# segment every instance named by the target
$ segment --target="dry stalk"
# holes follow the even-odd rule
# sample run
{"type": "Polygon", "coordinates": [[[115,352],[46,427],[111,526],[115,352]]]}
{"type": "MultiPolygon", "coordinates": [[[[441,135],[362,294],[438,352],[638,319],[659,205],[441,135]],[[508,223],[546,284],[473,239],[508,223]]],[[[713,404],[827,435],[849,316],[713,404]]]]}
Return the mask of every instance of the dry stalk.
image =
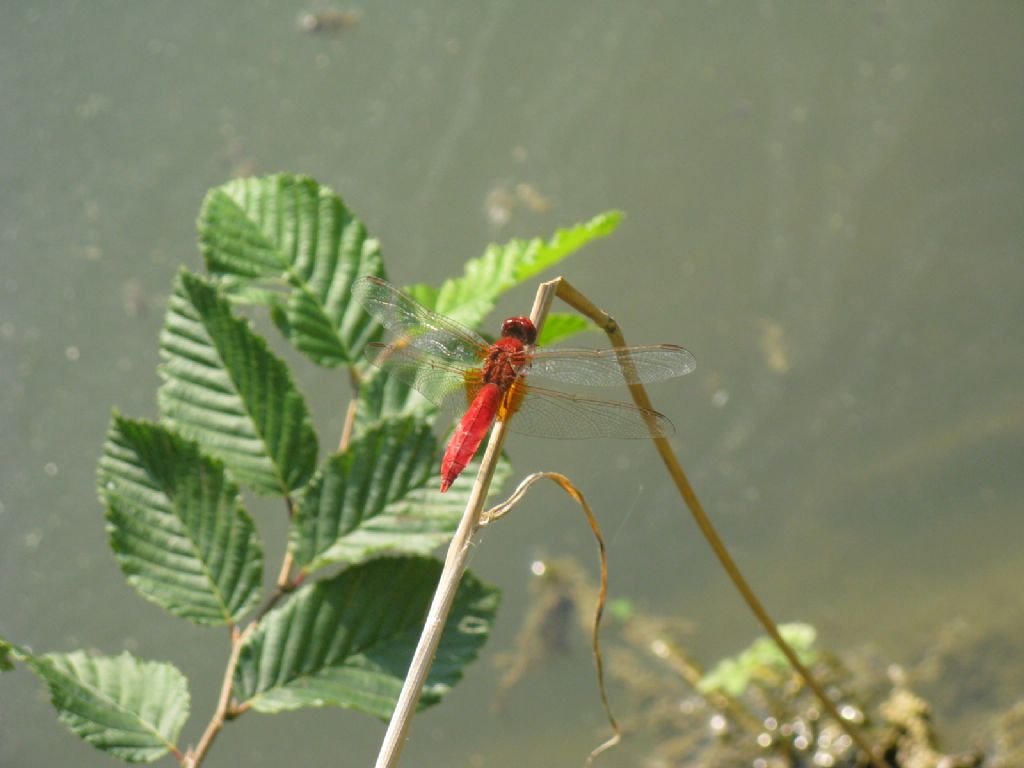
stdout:
{"type": "MultiPolygon", "coordinates": [[[[376,768],[394,768],[398,762],[424,685],[428,675],[461,578],[465,570],[472,539],[480,524],[480,518],[505,437],[508,422],[498,421],[493,429],[472,491],[458,528],[449,546],[441,576],[408,672],[386,732],[375,764],[376,768]]],[[[559,281],[552,281],[539,286],[530,318],[539,332],[547,315],[559,281]]]]}

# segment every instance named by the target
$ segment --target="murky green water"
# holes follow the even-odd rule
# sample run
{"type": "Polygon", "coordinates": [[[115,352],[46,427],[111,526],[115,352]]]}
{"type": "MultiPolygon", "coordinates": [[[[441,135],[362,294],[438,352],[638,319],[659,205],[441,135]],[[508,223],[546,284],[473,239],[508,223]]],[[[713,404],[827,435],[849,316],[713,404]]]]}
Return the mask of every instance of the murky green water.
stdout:
{"type": "MultiPolygon", "coordinates": [[[[651,393],[679,428],[677,443],[701,496],[776,617],[816,624],[826,644],[842,649],[871,645],[893,661],[913,661],[949,621],[964,619],[981,632],[1023,631],[1024,506],[1024,6],[1016,2],[820,3],[366,3],[360,24],[337,35],[309,36],[294,24],[303,3],[104,2],[8,2],[0,36],[0,633],[40,649],[94,648],[174,661],[192,678],[193,712],[184,740],[194,740],[212,708],[226,649],[225,638],[166,616],[126,587],[107,548],[93,472],[112,405],[137,416],[153,415],[157,334],[170,281],[180,263],[198,267],[193,222],[204,190],[239,172],[305,171],[337,189],[381,238],[396,281],[440,281],[494,238],[543,234],[613,206],[629,213],[619,233],[569,264],[564,274],[619,318],[632,342],[681,342],[699,358],[698,372],[651,393]]],[[[504,612],[486,656],[446,703],[417,720],[405,765],[430,767],[580,764],[601,724],[584,637],[572,657],[524,680],[499,717],[488,714],[496,683],[492,654],[509,648],[525,603],[529,561],[540,555],[593,556],[589,533],[569,504],[546,491],[485,537],[474,556],[474,570],[505,588],[504,612]]],[[[757,629],[675,500],[646,444],[560,444],[515,437],[508,445],[519,473],[547,467],[570,474],[594,501],[611,539],[613,591],[652,611],[684,615],[698,623],[693,649],[706,662],[744,646],[757,629]]],[[[347,712],[244,717],[224,732],[210,765],[333,765],[370,765],[383,728],[347,712]]],[[[39,683],[20,672],[0,679],[0,766],[109,765],[55,722],[39,683]]],[[[992,712],[1022,694],[1021,670],[995,695],[971,686],[969,659],[962,679],[947,679],[938,721],[965,744],[992,712]]],[[[346,388],[340,378],[309,371],[301,377],[327,435],[340,426],[346,388]]],[[[629,743],[604,764],[637,766],[643,752],[629,743]]],[[[283,534],[275,510],[259,510],[268,540],[283,534]]],[[[524,287],[500,308],[523,310],[533,292],[524,287]]]]}

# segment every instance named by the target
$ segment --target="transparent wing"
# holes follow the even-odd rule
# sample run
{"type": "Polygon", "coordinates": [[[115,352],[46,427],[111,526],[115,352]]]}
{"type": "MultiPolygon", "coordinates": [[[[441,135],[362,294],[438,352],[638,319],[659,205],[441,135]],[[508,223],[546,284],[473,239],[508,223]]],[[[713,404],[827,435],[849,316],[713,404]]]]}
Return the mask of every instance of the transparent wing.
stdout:
{"type": "MultiPolygon", "coordinates": [[[[398,339],[392,345],[370,344],[366,353],[370,361],[419,391],[430,401],[448,411],[463,410],[482,384],[481,363],[490,346],[475,332],[424,307],[383,280],[366,275],[353,283],[353,297],[398,339]]],[[[558,438],[586,438],[603,437],[644,438],[673,435],[674,427],[664,415],[623,402],[597,400],[527,385],[522,379],[514,383],[506,398],[507,407],[513,404],[510,428],[519,433],[558,438]]],[[[601,386],[658,381],[685,374],[696,368],[693,356],[686,350],[673,344],[597,350],[585,349],[540,350],[530,356],[528,374],[568,383],[601,386]]]]}
{"type": "Polygon", "coordinates": [[[666,344],[600,349],[540,349],[531,355],[529,373],[530,377],[540,377],[559,382],[591,386],[612,386],[636,383],[651,383],[687,374],[696,368],[696,360],[690,352],[679,346],[666,344]]]}
{"type": "Polygon", "coordinates": [[[591,399],[551,390],[533,387],[524,383],[516,383],[508,396],[513,403],[518,403],[518,409],[511,414],[510,431],[541,437],[574,439],[607,437],[614,438],[638,438],[667,437],[676,432],[670,420],[656,411],[644,409],[629,403],[591,399]]]}
{"type": "Polygon", "coordinates": [[[488,344],[480,335],[458,323],[428,309],[383,280],[372,276],[363,276],[354,281],[352,289],[353,297],[389,331],[400,339],[418,340],[417,346],[440,357],[469,363],[477,361],[485,355],[488,344]]]}
{"type": "Polygon", "coordinates": [[[367,346],[366,355],[370,362],[418,391],[431,402],[449,412],[465,409],[481,384],[481,371],[467,365],[440,360],[423,350],[402,341],[391,345],[373,343],[367,346]]]}

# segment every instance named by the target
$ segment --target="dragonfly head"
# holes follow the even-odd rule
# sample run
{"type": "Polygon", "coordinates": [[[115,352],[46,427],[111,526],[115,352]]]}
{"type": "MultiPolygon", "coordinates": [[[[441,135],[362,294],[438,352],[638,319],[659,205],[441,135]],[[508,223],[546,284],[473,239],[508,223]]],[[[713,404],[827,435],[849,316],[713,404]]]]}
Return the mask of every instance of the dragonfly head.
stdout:
{"type": "Polygon", "coordinates": [[[503,338],[514,338],[520,341],[525,345],[531,345],[535,343],[537,334],[536,329],[530,318],[523,316],[509,318],[504,321],[501,328],[501,334],[503,338]]]}

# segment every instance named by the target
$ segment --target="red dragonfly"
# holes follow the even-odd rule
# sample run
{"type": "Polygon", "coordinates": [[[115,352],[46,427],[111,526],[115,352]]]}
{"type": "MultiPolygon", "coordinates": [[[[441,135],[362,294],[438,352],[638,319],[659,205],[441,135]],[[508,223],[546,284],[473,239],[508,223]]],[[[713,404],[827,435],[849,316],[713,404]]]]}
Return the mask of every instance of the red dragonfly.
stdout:
{"type": "Polygon", "coordinates": [[[501,338],[491,344],[475,332],[425,307],[382,279],[366,275],[353,282],[353,296],[397,339],[389,345],[373,343],[366,350],[370,361],[411,386],[444,410],[466,410],[448,445],[441,465],[441,492],[446,491],[471,460],[495,420],[510,420],[511,431],[554,438],[647,438],[674,434],[674,427],[665,415],[627,403],[591,399],[527,384],[526,379],[549,379],[561,383],[603,386],[655,382],[688,373],[696,368],[692,353],[677,345],[650,345],[596,350],[563,348],[535,349],[536,330],[529,317],[509,317],[501,325],[501,338]]]}

